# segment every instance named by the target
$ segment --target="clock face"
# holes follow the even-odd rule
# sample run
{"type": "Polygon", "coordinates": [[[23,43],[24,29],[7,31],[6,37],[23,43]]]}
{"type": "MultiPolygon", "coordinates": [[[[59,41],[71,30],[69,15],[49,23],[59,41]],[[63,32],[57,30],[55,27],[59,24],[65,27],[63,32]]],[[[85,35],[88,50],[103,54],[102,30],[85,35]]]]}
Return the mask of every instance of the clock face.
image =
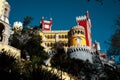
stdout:
{"type": "Polygon", "coordinates": [[[77,42],[77,43],[81,43],[81,38],[79,37],[76,38],[77,42]]]}

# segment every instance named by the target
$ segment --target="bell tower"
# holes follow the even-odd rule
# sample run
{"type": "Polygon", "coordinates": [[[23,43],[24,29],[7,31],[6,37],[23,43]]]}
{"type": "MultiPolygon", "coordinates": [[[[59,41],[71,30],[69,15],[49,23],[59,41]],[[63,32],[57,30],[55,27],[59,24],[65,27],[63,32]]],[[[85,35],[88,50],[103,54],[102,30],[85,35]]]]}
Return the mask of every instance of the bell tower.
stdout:
{"type": "Polygon", "coordinates": [[[10,35],[11,28],[10,30],[9,18],[10,6],[6,0],[0,0],[0,42],[2,42],[4,44],[8,44],[8,40],[10,35]]]}

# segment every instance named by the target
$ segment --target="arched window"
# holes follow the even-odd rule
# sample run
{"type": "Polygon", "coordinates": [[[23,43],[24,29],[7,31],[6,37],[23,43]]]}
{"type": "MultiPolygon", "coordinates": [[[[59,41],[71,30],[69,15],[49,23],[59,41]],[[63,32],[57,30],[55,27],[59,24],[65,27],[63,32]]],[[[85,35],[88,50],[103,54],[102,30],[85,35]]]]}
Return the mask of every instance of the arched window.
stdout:
{"type": "Polygon", "coordinates": [[[80,31],[78,29],[78,34],[80,34],[80,31]]]}
{"type": "Polygon", "coordinates": [[[59,35],[59,38],[61,38],[61,35],[59,35]]]}
{"type": "Polygon", "coordinates": [[[66,36],[65,34],[65,38],[68,38],[67,34],[66,36]]]}
{"type": "Polygon", "coordinates": [[[53,38],[55,38],[55,35],[53,35],[53,38]]]}
{"type": "Polygon", "coordinates": [[[62,38],[64,38],[64,35],[62,35],[62,38]]]}
{"type": "Polygon", "coordinates": [[[48,42],[47,44],[48,48],[50,45],[48,42]]]}
{"type": "Polygon", "coordinates": [[[52,47],[52,43],[50,43],[51,48],[52,47]]]}
{"type": "Polygon", "coordinates": [[[77,34],[77,31],[75,29],[75,34],[77,34]]]}
{"type": "Polygon", "coordinates": [[[50,39],[52,39],[52,35],[50,35],[50,39]]]}
{"type": "Polygon", "coordinates": [[[48,34],[47,36],[48,40],[50,37],[48,34]]]}

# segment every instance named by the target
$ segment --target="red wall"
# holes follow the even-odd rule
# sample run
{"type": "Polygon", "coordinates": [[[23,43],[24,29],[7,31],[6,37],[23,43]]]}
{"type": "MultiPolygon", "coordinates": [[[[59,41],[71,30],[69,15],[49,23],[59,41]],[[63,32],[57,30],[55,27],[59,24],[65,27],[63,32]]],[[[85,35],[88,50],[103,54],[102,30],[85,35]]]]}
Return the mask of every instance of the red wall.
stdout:
{"type": "Polygon", "coordinates": [[[78,25],[83,26],[85,30],[86,41],[86,45],[89,46],[90,46],[90,45],[88,37],[88,33],[87,24],[87,20],[80,20],[82,21],[78,21],[78,25]]]}

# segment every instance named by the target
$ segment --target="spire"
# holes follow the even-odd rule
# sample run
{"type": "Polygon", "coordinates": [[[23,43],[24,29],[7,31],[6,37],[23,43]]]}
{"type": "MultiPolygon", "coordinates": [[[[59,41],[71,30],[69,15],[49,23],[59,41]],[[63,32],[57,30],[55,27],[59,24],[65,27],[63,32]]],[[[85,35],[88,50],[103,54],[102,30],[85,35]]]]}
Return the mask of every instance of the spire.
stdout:
{"type": "Polygon", "coordinates": [[[49,19],[52,20],[52,18],[49,19]]]}
{"type": "Polygon", "coordinates": [[[90,17],[88,9],[86,13],[86,18],[89,19],[90,17]]]}

